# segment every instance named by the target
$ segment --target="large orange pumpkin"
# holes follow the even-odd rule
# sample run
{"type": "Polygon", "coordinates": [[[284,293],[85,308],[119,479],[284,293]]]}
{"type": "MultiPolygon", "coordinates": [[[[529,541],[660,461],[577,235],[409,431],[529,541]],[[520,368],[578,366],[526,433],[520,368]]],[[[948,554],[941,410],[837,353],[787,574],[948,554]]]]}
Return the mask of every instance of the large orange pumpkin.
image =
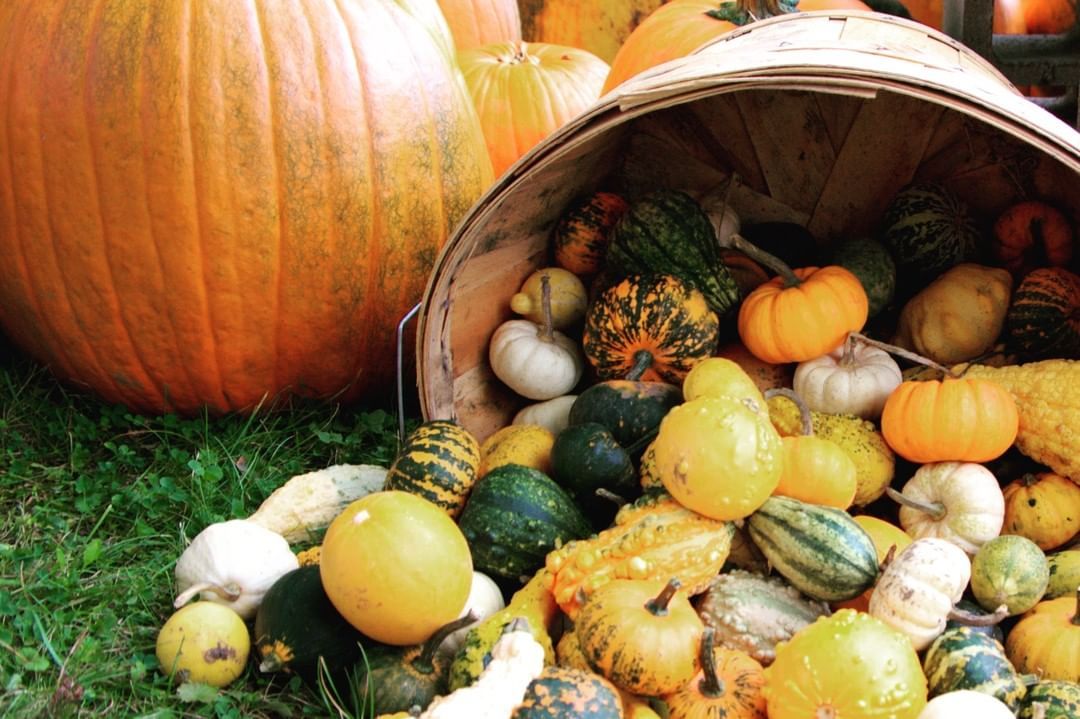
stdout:
{"type": "Polygon", "coordinates": [[[606,62],[585,50],[545,43],[504,42],[487,45],[458,53],[458,61],[475,104],[496,175],[500,175],[527,151],[596,101],[609,68],[606,62]]]}
{"type": "Polygon", "coordinates": [[[281,0],[272,6],[229,0],[108,0],[91,5],[73,0],[4,0],[0,30],[0,189],[0,329],[61,377],[94,389],[105,398],[148,412],[245,409],[281,392],[349,400],[393,382],[396,323],[419,300],[435,256],[456,222],[493,180],[478,121],[452,58],[449,32],[434,0],[281,0]]]}
{"type": "Polygon", "coordinates": [[[1027,32],[1031,34],[1053,34],[1066,32],[1077,25],[1077,5],[1076,0],[1012,0],[1021,4],[1027,32]]]}
{"type": "Polygon", "coordinates": [[[521,40],[521,23],[517,0],[438,0],[440,6],[451,31],[457,51],[499,42],[515,42],[521,40]]]}
{"type": "Polygon", "coordinates": [[[563,45],[584,49],[610,63],[623,43],[638,24],[665,2],[662,0],[518,0],[522,24],[522,36],[527,41],[563,45]]]}
{"type": "Polygon", "coordinates": [[[724,0],[671,0],[652,12],[632,31],[618,50],[611,63],[611,69],[602,88],[605,93],[629,78],[651,67],[689,54],[707,42],[728,32],[751,20],[746,10],[762,11],[756,6],[768,4],[752,0],[739,0],[735,3],[724,0]]]}

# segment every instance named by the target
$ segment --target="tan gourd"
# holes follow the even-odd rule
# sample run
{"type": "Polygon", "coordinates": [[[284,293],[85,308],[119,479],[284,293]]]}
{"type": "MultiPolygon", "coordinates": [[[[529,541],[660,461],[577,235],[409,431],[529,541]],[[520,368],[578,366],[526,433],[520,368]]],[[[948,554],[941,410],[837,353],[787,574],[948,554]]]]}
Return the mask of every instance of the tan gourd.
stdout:
{"type": "Polygon", "coordinates": [[[568,270],[556,267],[548,267],[536,270],[524,282],[518,292],[511,297],[510,306],[513,311],[527,319],[539,324],[544,323],[543,296],[543,277],[547,277],[550,284],[551,300],[551,320],[553,328],[563,330],[580,322],[585,314],[587,303],[587,291],[582,281],[574,274],[568,270]]]}
{"type": "Polygon", "coordinates": [[[1011,297],[1012,277],[1007,270],[963,262],[946,271],[907,302],[901,311],[897,331],[892,343],[943,364],[952,364],[970,360],[990,350],[1001,333],[1011,297]]]}

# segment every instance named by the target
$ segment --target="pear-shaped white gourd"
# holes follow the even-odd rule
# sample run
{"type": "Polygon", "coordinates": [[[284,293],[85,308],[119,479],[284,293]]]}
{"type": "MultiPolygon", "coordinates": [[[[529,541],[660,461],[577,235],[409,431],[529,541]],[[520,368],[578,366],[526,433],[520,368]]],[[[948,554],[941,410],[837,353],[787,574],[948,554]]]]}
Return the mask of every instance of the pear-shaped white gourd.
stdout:
{"type": "Polygon", "coordinates": [[[180,608],[196,597],[228,606],[246,620],[254,616],[266,592],[278,578],[300,565],[284,537],[253,522],[241,519],[234,519],[209,525],[196,536],[178,559],[175,569],[178,594],[174,602],[175,608],[180,608]]]}

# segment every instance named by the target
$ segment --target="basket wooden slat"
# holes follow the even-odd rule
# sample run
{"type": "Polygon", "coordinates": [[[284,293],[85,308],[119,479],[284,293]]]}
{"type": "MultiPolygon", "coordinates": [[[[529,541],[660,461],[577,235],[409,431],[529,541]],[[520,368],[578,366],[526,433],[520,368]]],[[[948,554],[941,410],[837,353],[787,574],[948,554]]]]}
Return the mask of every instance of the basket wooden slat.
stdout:
{"type": "Polygon", "coordinates": [[[956,191],[982,215],[991,216],[1028,192],[1058,203],[1080,224],[1080,137],[1074,129],[1022,97],[993,66],[952,39],[924,26],[883,15],[818,12],[784,16],[746,26],[683,58],[652,69],[625,83],[523,157],[472,208],[436,261],[422,305],[417,343],[420,402],[426,418],[455,418],[482,439],[508,422],[524,402],[494,378],[486,361],[487,343],[498,324],[511,317],[507,301],[531,271],[550,262],[550,232],[572,198],[604,187],[615,187],[631,196],[662,186],[708,193],[731,183],[730,200],[744,221],[784,220],[802,223],[823,243],[871,233],[894,193],[912,180],[940,181],[956,191]]]}

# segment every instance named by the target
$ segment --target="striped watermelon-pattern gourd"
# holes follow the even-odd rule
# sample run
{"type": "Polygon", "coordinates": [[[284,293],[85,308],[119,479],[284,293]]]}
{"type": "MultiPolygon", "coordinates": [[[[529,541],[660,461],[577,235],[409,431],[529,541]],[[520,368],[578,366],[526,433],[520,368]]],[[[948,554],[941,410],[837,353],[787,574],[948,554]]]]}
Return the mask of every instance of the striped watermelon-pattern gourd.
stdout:
{"type": "Polygon", "coordinates": [[[898,279],[916,287],[962,261],[974,259],[981,242],[980,232],[966,204],[956,194],[942,186],[934,184],[916,184],[903,189],[893,199],[884,216],[881,239],[891,252],[896,263],[898,279]]]}
{"type": "Polygon", "coordinates": [[[458,522],[471,550],[475,569],[489,575],[513,581],[532,575],[543,566],[546,555],[558,546],[590,535],[593,531],[589,522],[567,492],[540,470],[520,465],[508,464],[494,468],[476,483],[458,522]]]}
{"type": "Polygon", "coordinates": [[[931,697],[957,690],[973,690],[992,695],[1004,703],[1015,712],[1027,689],[1023,680],[1005,655],[1004,647],[993,637],[965,626],[945,630],[929,647],[924,658],[923,667],[926,676],[931,697]]]}
{"type": "Polygon", "coordinates": [[[589,307],[586,314],[582,343],[584,354],[602,379],[629,379],[666,382],[679,385],[694,364],[712,354],[718,344],[719,322],[717,315],[710,310],[702,294],[678,278],[670,275],[632,275],[604,291],[589,307]]]}
{"type": "Polygon", "coordinates": [[[715,228],[701,205],[684,191],[665,190],[655,192],[633,202],[615,226],[607,255],[607,273],[614,278],[635,274],[671,274],[687,282],[702,293],[713,311],[722,316],[735,307],[741,298],[735,278],[720,257],[715,228]]]}
{"type": "Polygon", "coordinates": [[[1023,278],[1014,293],[1005,318],[1005,335],[1011,350],[1029,359],[1061,358],[1070,359],[1080,357],[1080,277],[1065,268],[1050,267],[1033,270],[1023,278]]]}
{"type": "Polygon", "coordinates": [[[431,420],[423,423],[409,435],[387,473],[384,489],[405,491],[418,495],[443,509],[451,518],[457,518],[463,510],[469,493],[476,481],[481,458],[479,444],[470,432],[456,423],[446,420],[431,420]]]}
{"type": "Polygon", "coordinates": [[[1020,705],[1017,719],[1035,719],[1037,715],[1035,709],[1037,705],[1041,705],[1043,709],[1042,719],[1075,719],[1080,716],[1080,685],[1072,682],[1057,680],[1046,680],[1038,682],[1029,688],[1020,705]]]}
{"type": "Polygon", "coordinates": [[[750,537],[766,557],[773,568],[793,586],[811,598],[831,602],[852,599],[870,587],[877,577],[879,567],[875,547],[869,534],[845,511],[780,496],[772,496],[748,518],[747,526],[750,537]]]}

